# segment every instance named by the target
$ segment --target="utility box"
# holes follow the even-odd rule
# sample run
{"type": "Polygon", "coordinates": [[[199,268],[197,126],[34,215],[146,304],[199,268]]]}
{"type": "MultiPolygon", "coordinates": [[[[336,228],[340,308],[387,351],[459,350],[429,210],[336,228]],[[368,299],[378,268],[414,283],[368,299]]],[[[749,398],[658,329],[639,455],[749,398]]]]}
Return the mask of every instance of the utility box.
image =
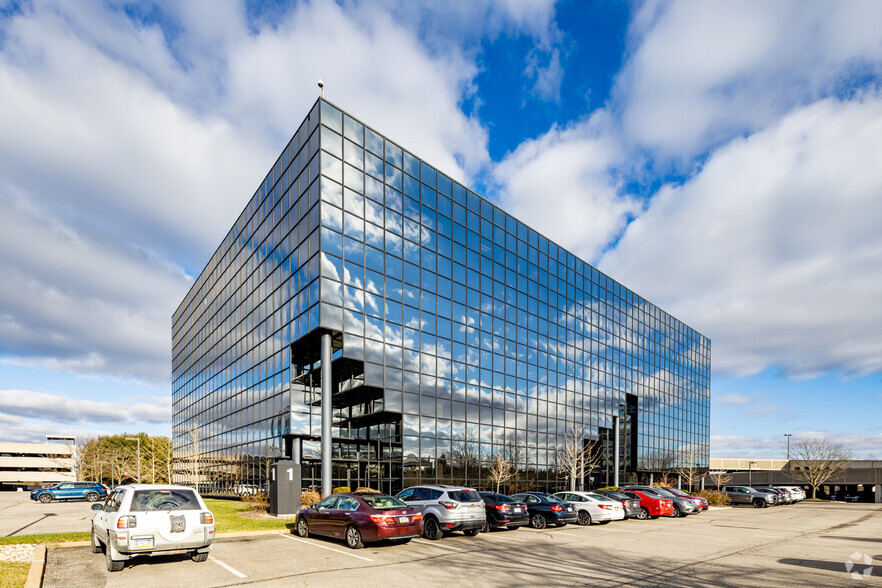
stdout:
{"type": "Polygon", "coordinates": [[[287,515],[296,514],[301,508],[301,464],[288,460],[281,460],[270,465],[269,496],[269,510],[272,515],[287,515]]]}

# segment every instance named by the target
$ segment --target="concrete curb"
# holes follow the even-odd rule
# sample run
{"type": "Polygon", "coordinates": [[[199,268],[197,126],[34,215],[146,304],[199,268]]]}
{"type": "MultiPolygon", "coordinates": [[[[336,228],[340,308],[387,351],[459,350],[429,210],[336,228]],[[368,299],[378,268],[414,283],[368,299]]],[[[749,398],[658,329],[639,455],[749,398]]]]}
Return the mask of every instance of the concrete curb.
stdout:
{"type": "Polygon", "coordinates": [[[33,558],[24,587],[25,588],[40,588],[42,585],[42,580],[45,568],[47,547],[43,544],[36,544],[33,558]]]}

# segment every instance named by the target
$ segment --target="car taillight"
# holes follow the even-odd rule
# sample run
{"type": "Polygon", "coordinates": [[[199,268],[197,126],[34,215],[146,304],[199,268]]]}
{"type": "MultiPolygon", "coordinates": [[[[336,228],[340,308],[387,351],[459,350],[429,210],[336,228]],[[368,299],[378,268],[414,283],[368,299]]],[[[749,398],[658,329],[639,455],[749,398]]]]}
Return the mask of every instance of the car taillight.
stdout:
{"type": "Polygon", "coordinates": [[[214,523],[213,518],[213,516],[211,512],[205,512],[201,513],[201,524],[212,524],[214,523]]]}
{"type": "Polygon", "coordinates": [[[510,510],[510,506],[506,505],[490,505],[491,507],[496,509],[500,511],[506,511],[510,510]]]}
{"type": "Polygon", "coordinates": [[[127,529],[136,528],[137,524],[136,517],[133,515],[126,515],[128,516],[123,516],[118,519],[117,524],[117,529],[127,529]]]}
{"type": "Polygon", "coordinates": [[[550,508],[552,511],[559,512],[563,510],[563,507],[562,507],[558,505],[552,505],[550,508]]]}
{"type": "Polygon", "coordinates": [[[458,504],[459,503],[447,501],[439,501],[439,503],[447,509],[453,509],[457,508],[458,504]]]}
{"type": "Polygon", "coordinates": [[[422,520],[422,516],[421,514],[417,514],[412,517],[413,522],[418,522],[422,520]]]}
{"type": "Polygon", "coordinates": [[[614,506],[610,505],[602,504],[598,504],[598,507],[605,510],[612,510],[614,506]]]}
{"type": "Polygon", "coordinates": [[[395,517],[388,516],[382,515],[370,515],[370,519],[375,523],[379,523],[394,524],[395,522],[395,517]]]}

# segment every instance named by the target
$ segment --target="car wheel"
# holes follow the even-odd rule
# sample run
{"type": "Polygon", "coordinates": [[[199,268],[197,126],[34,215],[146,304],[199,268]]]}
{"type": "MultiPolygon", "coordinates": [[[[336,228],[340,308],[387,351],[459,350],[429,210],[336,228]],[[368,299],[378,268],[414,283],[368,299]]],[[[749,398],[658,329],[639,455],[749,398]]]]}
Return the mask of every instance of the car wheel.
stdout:
{"type": "Polygon", "coordinates": [[[590,513],[584,510],[580,510],[578,513],[578,524],[584,526],[591,524],[591,518],[590,513]]]}
{"type": "Polygon", "coordinates": [[[677,518],[683,516],[684,516],[680,509],[676,504],[673,508],[673,512],[670,516],[673,518],[677,518]]]}
{"type": "Polygon", "coordinates": [[[611,522],[608,518],[607,520],[601,521],[599,521],[599,524],[603,525],[607,524],[611,522]]]}
{"type": "Polygon", "coordinates": [[[424,525],[424,535],[426,539],[433,540],[437,540],[441,538],[443,534],[439,526],[437,521],[433,518],[426,518],[424,525]]]}
{"type": "Polygon", "coordinates": [[[210,552],[200,552],[196,551],[191,555],[191,559],[195,562],[203,562],[207,561],[210,552]]]}
{"type": "Polygon", "coordinates": [[[39,496],[38,500],[42,503],[47,504],[45,503],[50,503],[53,499],[52,495],[48,493],[44,493],[39,496]]]}
{"type": "Polygon", "coordinates": [[[108,572],[116,572],[120,571],[124,568],[125,562],[124,560],[120,560],[114,559],[114,555],[118,557],[118,553],[113,546],[109,536],[105,545],[106,567],[108,572]]]}
{"type": "Polygon", "coordinates": [[[765,505],[763,500],[759,499],[753,500],[753,504],[755,508],[764,508],[765,505]]]}
{"type": "Polygon", "coordinates": [[[545,516],[537,513],[532,516],[530,522],[532,527],[538,529],[543,529],[546,527],[547,523],[545,516]]]}
{"type": "Polygon", "coordinates": [[[90,545],[91,549],[91,553],[96,554],[101,553],[102,549],[101,543],[98,540],[95,533],[94,526],[91,530],[90,545]]]}
{"type": "Polygon", "coordinates": [[[636,517],[640,520],[645,520],[649,518],[649,514],[648,510],[644,507],[642,507],[636,517]]]}
{"type": "Polygon", "coordinates": [[[309,535],[309,528],[308,523],[304,517],[300,516],[297,521],[296,531],[298,536],[302,538],[307,538],[309,535]]]}
{"type": "Polygon", "coordinates": [[[98,494],[93,492],[89,492],[85,497],[88,502],[94,502],[98,500],[98,494]]]}
{"type": "Polygon", "coordinates": [[[347,546],[353,549],[358,549],[364,547],[362,540],[362,536],[357,526],[353,525],[349,525],[346,530],[346,540],[347,546]]]}
{"type": "Polygon", "coordinates": [[[472,537],[477,535],[481,530],[482,529],[469,529],[471,530],[466,530],[462,532],[467,536],[472,537]]]}

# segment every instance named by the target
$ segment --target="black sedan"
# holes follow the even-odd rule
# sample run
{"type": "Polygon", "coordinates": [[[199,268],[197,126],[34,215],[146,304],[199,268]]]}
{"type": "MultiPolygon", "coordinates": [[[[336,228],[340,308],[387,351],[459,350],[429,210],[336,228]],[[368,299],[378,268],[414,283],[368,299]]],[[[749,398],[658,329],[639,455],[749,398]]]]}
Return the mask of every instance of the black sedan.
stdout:
{"type": "Polygon", "coordinates": [[[625,511],[625,518],[639,518],[641,510],[640,500],[632,499],[628,496],[619,492],[608,490],[595,490],[594,493],[606,496],[613,500],[616,500],[621,502],[625,511]]]}
{"type": "Polygon", "coordinates": [[[549,524],[560,526],[564,526],[569,523],[578,523],[578,515],[574,506],[570,503],[563,501],[551,494],[544,492],[525,492],[513,495],[512,499],[525,503],[529,513],[531,526],[538,529],[544,528],[549,524]]]}
{"type": "Polygon", "coordinates": [[[479,492],[485,504],[486,518],[485,525],[481,529],[482,533],[497,528],[505,527],[512,530],[530,524],[530,518],[526,504],[503,494],[488,492],[479,492]]]}

